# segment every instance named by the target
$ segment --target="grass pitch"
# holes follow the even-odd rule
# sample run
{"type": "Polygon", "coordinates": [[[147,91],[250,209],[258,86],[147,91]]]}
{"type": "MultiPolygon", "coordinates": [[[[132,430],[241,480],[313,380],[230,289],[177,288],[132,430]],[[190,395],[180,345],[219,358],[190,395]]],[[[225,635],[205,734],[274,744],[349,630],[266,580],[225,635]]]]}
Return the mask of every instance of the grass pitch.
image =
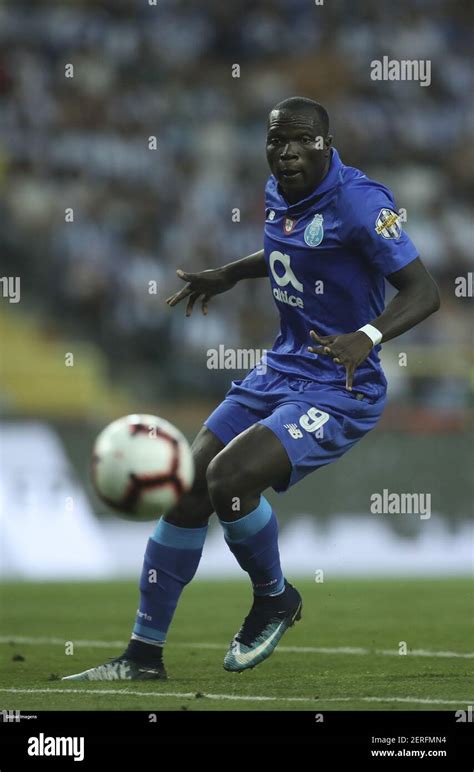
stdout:
{"type": "Polygon", "coordinates": [[[227,673],[221,664],[228,644],[250,608],[252,598],[250,582],[194,580],[183,592],[165,647],[165,662],[170,680],[163,682],[63,682],[58,678],[100,664],[121,653],[130,635],[138,602],[137,582],[51,583],[5,583],[0,590],[2,629],[0,636],[0,703],[3,710],[138,710],[157,711],[194,710],[459,710],[474,702],[474,688],[471,677],[474,660],[472,636],[473,602],[471,582],[467,579],[337,579],[319,583],[289,578],[303,595],[303,617],[283,637],[275,653],[263,664],[242,674],[227,673]]]}

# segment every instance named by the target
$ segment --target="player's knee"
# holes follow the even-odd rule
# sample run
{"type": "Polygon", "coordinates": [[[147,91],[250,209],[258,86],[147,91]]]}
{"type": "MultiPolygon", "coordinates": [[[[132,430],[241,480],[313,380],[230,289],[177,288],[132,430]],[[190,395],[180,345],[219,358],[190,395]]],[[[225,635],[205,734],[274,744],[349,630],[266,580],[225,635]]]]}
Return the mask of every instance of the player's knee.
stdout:
{"type": "Polygon", "coordinates": [[[224,448],[224,444],[208,429],[204,426],[196,437],[191,447],[195,471],[195,486],[207,487],[206,480],[206,470],[211,460],[224,448]]]}
{"type": "Polygon", "coordinates": [[[214,494],[220,490],[224,484],[229,485],[231,482],[232,470],[227,461],[224,453],[215,456],[210,462],[207,468],[206,475],[208,490],[211,500],[212,500],[214,494]]]}
{"type": "Polygon", "coordinates": [[[184,495],[173,509],[167,512],[164,519],[169,523],[178,527],[183,527],[198,528],[207,525],[209,518],[213,512],[213,508],[210,502],[206,487],[204,487],[184,495]]]}
{"type": "Polygon", "coordinates": [[[237,462],[233,454],[223,451],[212,460],[208,466],[206,475],[208,491],[211,501],[215,501],[216,497],[222,496],[223,494],[229,497],[240,496],[252,490],[252,485],[253,477],[252,470],[247,468],[244,461],[237,462]]]}

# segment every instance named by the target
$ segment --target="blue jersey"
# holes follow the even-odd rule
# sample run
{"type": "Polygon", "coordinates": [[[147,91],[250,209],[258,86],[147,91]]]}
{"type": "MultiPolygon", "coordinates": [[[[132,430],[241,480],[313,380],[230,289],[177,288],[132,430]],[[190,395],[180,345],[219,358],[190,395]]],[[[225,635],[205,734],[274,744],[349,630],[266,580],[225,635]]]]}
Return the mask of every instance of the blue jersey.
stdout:
{"type": "MultiPolygon", "coordinates": [[[[264,249],[272,293],[279,312],[281,328],[272,348],[267,354],[267,364],[275,370],[333,386],[345,388],[346,374],[345,367],[334,363],[331,357],[307,352],[307,345],[315,345],[309,333],[312,328],[322,335],[350,333],[378,317],[384,310],[385,288],[384,277],[401,269],[417,257],[418,253],[413,243],[402,230],[391,192],[383,185],[370,179],[359,170],[343,165],[336,150],[332,149],[331,165],[326,177],[308,197],[292,205],[286,201],[274,176],[270,176],[266,186],[266,215],[264,249]]],[[[352,389],[377,399],[385,393],[386,382],[379,359],[380,346],[375,346],[368,357],[356,370],[352,389]]]]}

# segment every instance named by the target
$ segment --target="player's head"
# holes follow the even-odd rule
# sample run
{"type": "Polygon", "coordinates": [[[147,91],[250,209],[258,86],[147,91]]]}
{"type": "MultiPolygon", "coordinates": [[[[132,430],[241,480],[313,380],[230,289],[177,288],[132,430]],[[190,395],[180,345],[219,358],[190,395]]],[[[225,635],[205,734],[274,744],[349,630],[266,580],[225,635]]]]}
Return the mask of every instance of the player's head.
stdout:
{"type": "Polygon", "coordinates": [[[277,104],[269,113],[267,140],[267,158],[271,171],[276,178],[287,200],[292,203],[302,199],[309,195],[323,178],[329,168],[332,137],[329,133],[329,115],[322,105],[310,99],[302,97],[291,97],[277,104]]]}

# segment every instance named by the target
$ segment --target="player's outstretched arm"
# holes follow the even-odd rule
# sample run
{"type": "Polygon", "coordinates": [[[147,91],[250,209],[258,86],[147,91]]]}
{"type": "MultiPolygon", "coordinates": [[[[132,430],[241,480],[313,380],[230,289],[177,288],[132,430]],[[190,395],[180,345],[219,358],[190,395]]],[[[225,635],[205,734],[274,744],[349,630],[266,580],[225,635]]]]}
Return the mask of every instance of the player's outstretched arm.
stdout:
{"type": "Polygon", "coordinates": [[[180,269],[177,270],[177,274],[182,280],[187,282],[186,286],[165,300],[172,307],[188,296],[186,308],[186,316],[190,316],[197,299],[202,298],[202,311],[205,316],[208,312],[208,302],[211,297],[229,290],[239,281],[248,278],[258,278],[267,276],[267,271],[263,249],[249,256],[215,269],[209,269],[196,273],[185,272],[180,269]]]}
{"type": "MultiPolygon", "coordinates": [[[[396,337],[410,329],[440,308],[440,295],[436,284],[418,257],[406,266],[393,274],[388,275],[387,279],[398,291],[381,315],[369,323],[382,334],[382,343],[396,337]]],[[[331,356],[336,363],[344,365],[346,369],[346,388],[352,390],[353,377],[356,369],[368,356],[374,344],[370,337],[360,330],[347,334],[322,336],[313,330],[309,332],[316,346],[307,347],[310,352],[331,356]]]]}

